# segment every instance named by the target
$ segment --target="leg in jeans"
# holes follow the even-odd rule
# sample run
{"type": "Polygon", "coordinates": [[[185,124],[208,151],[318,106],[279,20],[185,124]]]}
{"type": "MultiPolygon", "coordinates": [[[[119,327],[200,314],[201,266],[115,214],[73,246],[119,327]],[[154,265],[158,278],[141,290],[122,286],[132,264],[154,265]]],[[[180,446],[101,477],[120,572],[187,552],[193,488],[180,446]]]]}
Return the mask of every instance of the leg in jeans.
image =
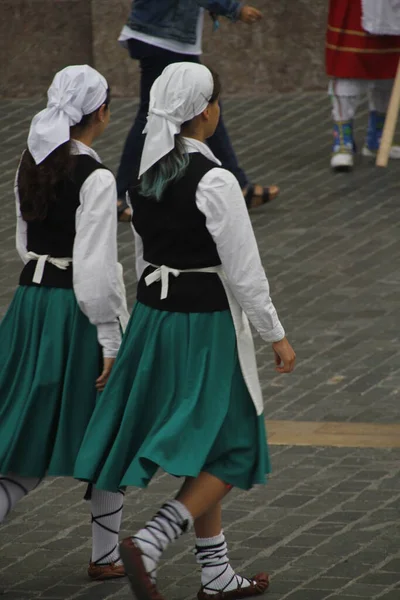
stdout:
{"type": "Polygon", "coordinates": [[[123,150],[116,178],[118,198],[123,199],[127,190],[137,177],[140,160],[144,142],[143,130],[146,124],[146,120],[148,111],[150,90],[153,83],[164,68],[162,61],[155,57],[149,57],[140,60],[141,79],[140,82],[140,104],[133,124],[128,134],[123,150]]]}
{"type": "MultiPolygon", "coordinates": [[[[249,208],[254,208],[263,204],[268,200],[272,200],[279,194],[279,189],[276,185],[265,188],[260,185],[251,185],[244,170],[240,167],[227,130],[223,118],[223,110],[222,103],[220,103],[221,110],[221,114],[219,122],[213,136],[208,139],[207,143],[213,153],[221,162],[223,167],[231,172],[236,178],[243,192],[249,191],[249,198],[245,200],[249,208]]],[[[192,57],[193,61],[197,62],[201,62],[198,57],[192,57]]]]}
{"type": "MultiPolygon", "coordinates": [[[[200,57],[193,55],[186,55],[159,49],[143,44],[140,60],[141,77],[140,88],[140,105],[133,125],[126,140],[117,174],[117,184],[118,198],[123,199],[127,190],[137,177],[144,143],[144,137],[142,133],[146,123],[149,105],[150,90],[155,80],[169,64],[186,61],[200,63],[200,57]],[[145,45],[148,49],[146,53],[145,45]]],[[[246,187],[248,183],[247,177],[239,165],[225,126],[222,116],[217,129],[208,142],[211,149],[225,168],[231,171],[237,178],[242,189],[246,187]]]]}
{"type": "Polygon", "coordinates": [[[207,143],[214,154],[221,162],[223,167],[232,172],[237,179],[241,188],[244,189],[248,186],[249,182],[245,172],[240,167],[225,125],[222,116],[222,103],[221,105],[221,116],[215,132],[212,137],[208,139],[207,143]]]}
{"type": "MultiPolygon", "coordinates": [[[[126,140],[117,174],[117,186],[118,198],[123,199],[128,188],[137,178],[144,141],[143,131],[148,113],[150,90],[155,80],[169,64],[180,62],[201,62],[199,56],[175,53],[131,40],[132,44],[131,56],[137,58],[140,62],[141,75],[140,94],[140,105],[133,125],[126,140]]],[[[249,185],[246,175],[240,167],[221,114],[220,121],[214,134],[208,141],[210,148],[225,168],[234,174],[243,190],[249,185]]],[[[270,188],[271,198],[275,197],[279,190],[274,186],[270,188]]],[[[263,193],[261,186],[256,186],[255,195],[261,197],[263,193]]]]}
{"type": "MultiPolygon", "coordinates": [[[[219,122],[215,132],[212,137],[207,140],[208,145],[214,154],[221,162],[223,167],[231,172],[237,179],[242,189],[246,188],[249,183],[246,175],[239,165],[238,161],[223,120],[223,112],[222,105],[220,102],[221,114],[219,122]]],[[[201,63],[199,56],[182,55],[178,55],[180,61],[184,62],[184,60],[192,62],[201,63]]]]}
{"type": "Polygon", "coordinates": [[[147,44],[142,44],[138,46],[141,52],[137,54],[139,57],[141,74],[140,93],[140,105],[133,125],[126,140],[121,159],[117,175],[117,186],[118,198],[123,199],[127,190],[133,182],[137,179],[142,151],[144,143],[144,137],[142,133],[145,126],[149,107],[150,90],[154,82],[157,78],[169,64],[188,61],[199,62],[198,57],[176,53],[153,47],[147,44]]]}

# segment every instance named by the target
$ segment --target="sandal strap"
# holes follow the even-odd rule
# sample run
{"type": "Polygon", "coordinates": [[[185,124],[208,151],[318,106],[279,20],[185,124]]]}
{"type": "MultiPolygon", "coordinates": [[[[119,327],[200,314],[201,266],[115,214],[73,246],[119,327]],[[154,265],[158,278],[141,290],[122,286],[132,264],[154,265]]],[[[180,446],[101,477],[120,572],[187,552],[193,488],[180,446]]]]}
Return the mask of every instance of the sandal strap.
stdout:
{"type": "Polygon", "coordinates": [[[245,202],[247,207],[249,208],[251,205],[252,200],[254,195],[254,191],[255,187],[254,184],[249,184],[247,188],[246,192],[244,195],[245,202]]]}
{"type": "MultiPolygon", "coordinates": [[[[254,193],[255,191],[255,185],[253,184],[249,184],[245,194],[244,195],[246,206],[251,209],[251,204],[254,197],[254,196],[258,196],[260,195],[254,193]]],[[[267,186],[262,188],[262,191],[263,190],[261,195],[262,199],[262,204],[265,204],[271,201],[270,192],[270,188],[267,186]]]]}
{"type": "Polygon", "coordinates": [[[269,187],[263,187],[262,200],[262,204],[266,204],[266,203],[270,202],[271,198],[270,197],[270,191],[269,187]]]}

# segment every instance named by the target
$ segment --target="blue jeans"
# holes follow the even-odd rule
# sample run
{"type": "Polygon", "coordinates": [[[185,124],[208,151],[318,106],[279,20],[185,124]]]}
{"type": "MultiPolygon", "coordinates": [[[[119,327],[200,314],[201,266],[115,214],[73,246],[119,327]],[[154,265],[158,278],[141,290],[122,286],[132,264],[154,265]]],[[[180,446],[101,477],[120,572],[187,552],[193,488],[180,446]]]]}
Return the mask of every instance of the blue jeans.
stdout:
{"type": "MultiPolygon", "coordinates": [[[[131,58],[139,60],[141,72],[140,91],[140,105],[134,122],[125,142],[117,175],[117,186],[118,198],[124,198],[127,190],[133,182],[137,180],[141,156],[144,143],[144,137],[142,133],[145,126],[149,105],[150,90],[155,80],[169,64],[177,62],[193,62],[200,63],[199,56],[181,54],[158,48],[136,40],[128,40],[131,58]]],[[[243,170],[239,167],[238,162],[221,115],[220,121],[214,134],[207,142],[211,150],[221,162],[222,166],[234,174],[242,189],[248,185],[248,180],[243,170]]]]}

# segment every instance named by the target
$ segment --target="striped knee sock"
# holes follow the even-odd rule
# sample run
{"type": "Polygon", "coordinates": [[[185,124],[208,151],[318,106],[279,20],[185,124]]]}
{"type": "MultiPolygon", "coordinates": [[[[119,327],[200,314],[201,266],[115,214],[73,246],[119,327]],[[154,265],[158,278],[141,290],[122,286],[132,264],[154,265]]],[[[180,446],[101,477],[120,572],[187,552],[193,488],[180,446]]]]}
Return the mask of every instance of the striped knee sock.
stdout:
{"type": "Polygon", "coordinates": [[[201,582],[203,590],[211,595],[220,592],[226,592],[234,590],[239,587],[243,588],[247,587],[251,584],[250,580],[246,579],[235,573],[230,564],[227,554],[227,545],[222,531],[219,535],[211,538],[196,538],[196,559],[198,564],[202,566],[201,582]]]}
{"type": "Polygon", "coordinates": [[[92,532],[92,562],[98,565],[106,565],[112,563],[121,564],[118,545],[123,505],[123,492],[114,493],[93,488],[91,494],[92,532]]]}
{"type": "Polygon", "coordinates": [[[191,515],[184,505],[177,500],[173,500],[164,504],[150,522],[132,538],[141,551],[145,569],[155,584],[157,565],[162,553],[171,542],[177,539],[184,533],[189,530],[193,523],[193,519],[191,515]]]}

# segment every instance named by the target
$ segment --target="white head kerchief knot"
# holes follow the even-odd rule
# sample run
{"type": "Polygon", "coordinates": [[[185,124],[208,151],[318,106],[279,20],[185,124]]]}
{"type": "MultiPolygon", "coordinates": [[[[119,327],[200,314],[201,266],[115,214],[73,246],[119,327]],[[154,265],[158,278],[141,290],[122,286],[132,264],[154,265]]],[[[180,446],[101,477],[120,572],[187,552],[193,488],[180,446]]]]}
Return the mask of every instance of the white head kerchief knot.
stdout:
{"type": "Polygon", "coordinates": [[[194,63],[185,62],[170,64],[155,81],[150,92],[150,103],[146,126],[143,132],[146,136],[139,172],[139,177],[173,149],[175,144],[175,135],[180,133],[182,124],[201,114],[208,105],[213,93],[214,86],[212,74],[209,69],[202,65],[194,63]]]}
{"type": "Polygon", "coordinates": [[[104,103],[107,97],[108,84],[105,78],[93,68],[87,65],[68,66],[56,74],[47,94],[48,98],[47,107],[36,115],[31,123],[28,139],[28,148],[34,159],[36,164],[40,163],[53,151],[62,144],[70,139],[70,127],[79,123],[84,115],[92,113],[104,103]]]}

